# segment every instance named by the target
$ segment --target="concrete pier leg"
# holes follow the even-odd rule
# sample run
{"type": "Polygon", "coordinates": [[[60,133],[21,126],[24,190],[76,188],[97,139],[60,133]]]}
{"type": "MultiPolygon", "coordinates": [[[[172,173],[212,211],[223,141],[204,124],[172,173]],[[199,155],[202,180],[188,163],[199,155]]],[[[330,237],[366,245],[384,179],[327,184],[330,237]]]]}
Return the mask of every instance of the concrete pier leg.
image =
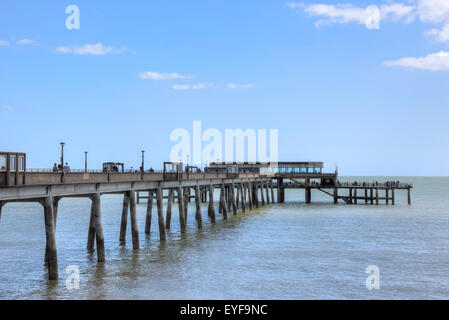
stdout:
{"type": "Polygon", "coordinates": [[[167,202],[166,221],[165,225],[166,229],[170,229],[171,222],[172,206],[173,199],[174,195],[174,190],[171,188],[170,187],[167,202]]]}
{"type": "MultiPolygon", "coordinates": [[[[89,252],[93,252],[95,243],[95,233],[96,235],[95,226],[95,210],[94,205],[92,200],[91,209],[90,220],[88,234],[87,249],[89,252]]],[[[125,236],[126,234],[126,222],[125,224],[125,236]]],[[[122,236],[121,234],[120,236],[120,242],[122,242],[121,238],[122,236]]],[[[122,219],[122,223],[123,225],[123,221],[122,219]]]]}
{"type": "Polygon", "coordinates": [[[376,188],[376,205],[379,205],[379,188],[376,188]]]}
{"type": "Polygon", "coordinates": [[[222,207],[223,219],[227,220],[227,207],[225,201],[225,188],[224,184],[221,184],[220,201],[222,205],[222,207]]]}
{"type": "Polygon", "coordinates": [[[267,204],[270,204],[270,200],[269,191],[268,181],[266,181],[265,184],[266,196],[267,200],[267,204]]]}
{"type": "Polygon", "coordinates": [[[166,236],[164,219],[163,210],[163,202],[162,189],[160,188],[159,187],[156,191],[157,203],[158,217],[159,227],[160,241],[162,241],[166,240],[166,236]]]}
{"type": "Polygon", "coordinates": [[[3,206],[7,203],[5,202],[0,201],[0,218],[1,220],[2,210],[3,206]]]}
{"type": "Polygon", "coordinates": [[[183,206],[184,206],[182,188],[180,187],[177,188],[178,201],[179,217],[180,221],[180,225],[181,233],[185,233],[186,231],[186,225],[185,214],[183,206]]]}
{"type": "Polygon", "coordinates": [[[364,193],[365,191],[365,204],[368,204],[368,189],[365,188],[364,193]]]}
{"type": "Polygon", "coordinates": [[[131,226],[132,236],[133,249],[139,249],[140,246],[139,241],[139,236],[137,219],[136,206],[136,196],[134,191],[130,191],[129,195],[130,203],[131,226]]]}
{"type": "Polygon", "coordinates": [[[253,196],[252,187],[251,183],[247,183],[248,197],[249,202],[248,200],[248,202],[250,210],[253,210],[253,204],[254,206],[253,200],[253,196]]]}
{"type": "Polygon", "coordinates": [[[355,188],[354,191],[354,204],[358,205],[357,204],[357,188],[355,188]]]}
{"type": "Polygon", "coordinates": [[[199,187],[197,184],[195,187],[195,194],[196,212],[196,216],[197,226],[200,230],[202,227],[202,218],[201,211],[200,192],[199,187]]]}
{"type": "Polygon", "coordinates": [[[385,189],[385,191],[386,205],[390,204],[389,203],[389,190],[387,189],[385,189]]]}
{"type": "Polygon", "coordinates": [[[334,202],[334,204],[338,204],[338,188],[334,188],[333,198],[334,202]]]}
{"type": "Polygon", "coordinates": [[[274,192],[273,183],[271,179],[268,181],[270,181],[271,195],[272,203],[275,203],[274,192]]]}
{"type": "Polygon", "coordinates": [[[189,198],[190,188],[184,188],[184,198],[183,196],[184,202],[184,209],[185,221],[187,224],[188,218],[188,214],[189,198]]]}
{"type": "Polygon", "coordinates": [[[283,179],[279,178],[277,180],[277,203],[282,203],[281,188],[282,180],[283,179]]]}
{"type": "Polygon", "coordinates": [[[240,182],[239,187],[241,198],[241,202],[242,212],[245,213],[246,209],[246,199],[245,188],[242,182],[241,184],[240,182]]]}
{"type": "Polygon", "coordinates": [[[209,201],[208,214],[211,220],[211,223],[215,223],[216,221],[215,215],[214,200],[214,189],[213,185],[210,185],[209,190],[209,201]]]}
{"type": "Polygon", "coordinates": [[[129,207],[129,192],[125,192],[124,195],[122,207],[122,213],[121,224],[120,235],[119,240],[121,244],[124,244],[126,240],[126,235],[127,223],[129,207]]]}
{"type": "Polygon", "coordinates": [[[238,184],[236,190],[236,195],[235,200],[236,198],[236,206],[238,210],[240,203],[240,188],[238,184]]]}
{"type": "Polygon", "coordinates": [[[392,192],[392,196],[391,201],[392,199],[392,205],[395,205],[395,190],[393,189],[390,191],[392,192]]]}
{"type": "Polygon", "coordinates": [[[93,202],[95,221],[96,242],[97,250],[97,258],[98,262],[105,262],[105,257],[104,238],[102,222],[101,201],[100,195],[101,194],[97,193],[93,196],[93,202]]]}
{"type": "Polygon", "coordinates": [[[411,205],[411,193],[410,188],[407,189],[408,193],[407,191],[408,199],[408,205],[411,205]]]}
{"type": "Polygon", "coordinates": [[[230,194],[232,209],[234,215],[238,214],[237,213],[237,206],[235,194],[235,186],[233,182],[230,187],[230,194]]]}
{"type": "Polygon", "coordinates": [[[227,212],[229,212],[230,213],[232,209],[232,196],[231,185],[228,185],[225,189],[227,208],[227,212]]]}
{"type": "Polygon", "coordinates": [[[148,194],[147,205],[146,215],[145,226],[145,234],[149,235],[151,232],[152,213],[153,207],[154,198],[154,194],[153,190],[149,190],[148,194]]]}
{"type": "Polygon", "coordinates": [[[47,256],[48,280],[58,280],[58,264],[56,244],[55,229],[53,209],[53,201],[52,197],[46,197],[43,202],[44,211],[44,215],[46,234],[46,252],[47,256]]]}
{"type": "Polygon", "coordinates": [[[265,204],[264,191],[263,186],[263,182],[261,182],[263,181],[259,182],[259,186],[261,198],[261,203],[263,207],[265,204]]]}
{"type": "Polygon", "coordinates": [[[305,189],[305,202],[308,204],[312,203],[311,202],[311,188],[307,187],[305,189]]]}
{"type": "Polygon", "coordinates": [[[53,197],[53,211],[54,219],[55,229],[57,224],[57,220],[59,205],[59,200],[61,200],[57,197],[53,197]]]}
{"type": "Polygon", "coordinates": [[[370,191],[370,204],[373,205],[374,203],[373,188],[371,188],[370,191]]]}
{"type": "Polygon", "coordinates": [[[254,199],[256,208],[259,208],[258,190],[258,184],[256,181],[254,184],[254,190],[253,188],[254,193],[254,197],[253,197],[254,199]]]}

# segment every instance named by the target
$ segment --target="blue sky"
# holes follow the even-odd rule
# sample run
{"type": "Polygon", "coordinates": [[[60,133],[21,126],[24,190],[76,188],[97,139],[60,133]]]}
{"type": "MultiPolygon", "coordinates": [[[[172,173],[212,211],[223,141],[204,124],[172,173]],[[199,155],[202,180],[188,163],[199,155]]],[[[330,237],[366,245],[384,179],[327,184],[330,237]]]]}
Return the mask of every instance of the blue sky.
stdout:
{"type": "Polygon", "coordinates": [[[83,1],[37,1],[1,0],[0,5],[0,87],[1,151],[27,151],[29,168],[49,167],[59,159],[59,141],[66,141],[66,157],[72,168],[83,168],[83,151],[89,151],[89,168],[100,168],[102,161],[123,161],[138,168],[141,149],[147,150],[146,167],[160,168],[163,161],[167,160],[174,143],[169,141],[170,132],[179,127],[192,131],[192,120],[202,120],[203,129],[216,128],[223,131],[227,128],[279,129],[279,160],[321,160],[329,171],[338,163],[340,173],[346,175],[449,175],[449,55],[449,0],[385,1],[306,1],[302,3],[271,0],[259,1],[83,1]],[[369,5],[377,5],[381,13],[379,29],[368,29],[363,23],[365,8],[369,5]],[[80,30],[66,29],[66,7],[73,4],[80,8],[80,30]],[[150,72],[145,80],[139,75],[150,72]]]}

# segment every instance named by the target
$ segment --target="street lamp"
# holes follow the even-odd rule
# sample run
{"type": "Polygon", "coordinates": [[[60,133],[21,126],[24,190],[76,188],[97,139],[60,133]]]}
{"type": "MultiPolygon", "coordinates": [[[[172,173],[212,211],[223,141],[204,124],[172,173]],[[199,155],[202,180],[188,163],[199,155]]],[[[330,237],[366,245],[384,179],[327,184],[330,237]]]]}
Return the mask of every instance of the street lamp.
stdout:
{"type": "Polygon", "coordinates": [[[64,164],[64,149],[65,143],[63,142],[60,143],[61,149],[61,169],[63,172],[64,164]]]}
{"type": "Polygon", "coordinates": [[[84,152],[85,158],[85,172],[87,172],[87,158],[88,152],[86,151],[84,152]]]}
{"type": "Polygon", "coordinates": [[[140,151],[142,152],[142,160],[141,171],[144,172],[144,155],[145,151],[144,150],[140,151]]]}

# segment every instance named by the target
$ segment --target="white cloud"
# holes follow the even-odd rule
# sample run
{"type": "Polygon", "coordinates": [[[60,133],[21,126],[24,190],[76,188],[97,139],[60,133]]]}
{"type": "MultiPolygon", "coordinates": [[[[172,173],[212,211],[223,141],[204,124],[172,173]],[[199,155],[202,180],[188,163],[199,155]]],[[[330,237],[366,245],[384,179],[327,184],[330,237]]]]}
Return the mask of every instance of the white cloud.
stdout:
{"type": "Polygon", "coordinates": [[[111,46],[108,47],[99,42],[95,44],[87,44],[83,46],[79,47],[72,47],[62,46],[57,48],[56,51],[60,53],[66,54],[85,55],[100,55],[115,54],[119,54],[125,51],[125,48],[118,49],[111,46]]]}
{"type": "Polygon", "coordinates": [[[16,44],[19,45],[35,45],[39,44],[35,41],[30,39],[23,39],[16,41],[16,44]]]}
{"type": "Polygon", "coordinates": [[[174,72],[170,73],[162,73],[150,71],[146,71],[139,74],[139,78],[146,80],[169,80],[184,79],[188,79],[195,78],[195,76],[189,75],[182,75],[178,73],[174,72]]]}
{"type": "Polygon", "coordinates": [[[418,0],[417,8],[419,16],[421,21],[425,22],[434,23],[438,23],[449,22],[449,0],[418,0]]]}
{"type": "Polygon", "coordinates": [[[2,105],[1,108],[7,110],[7,111],[11,111],[15,110],[15,108],[9,105],[2,105]]]}
{"type": "Polygon", "coordinates": [[[316,28],[323,24],[337,23],[341,24],[356,23],[366,25],[370,17],[374,17],[380,20],[385,19],[396,21],[406,18],[406,22],[412,22],[414,14],[413,16],[414,7],[405,5],[401,3],[391,3],[383,5],[379,8],[374,6],[358,7],[351,4],[338,4],[334,5],[322,4],[312,4],[306,5],[302,3],[287,3],[288,7],[302,11],[312,17],[320,17],[321,19],[316,22],[316,28]],[[374,12],[373,9],[377,9],[374,12]]]}
{"type": "Polygon", "coordinates": [[[201,89],[205,89],[213,87],[213,84],[211,83],[198,83],[196,84],[191,85],[189,84],[176,84],[172,85],[172,89],[175,90],[180,91],[185,90],[189,90],[193,89],[194,90],[201,89]]]}
{"type": "Polygon", "coordinates": [[[425,57],[416,58],[414,57],[406,57],[399,60],[393,61],[387,61],[383,64],[390,67],[393,66],[397,66],[418,69],[422,70],[437,71],[449,71],[449,52],[441,51],[437,53],[430,54],[425,57]]]}
{"type": "Polygon", "coordinates": [[[227,83],[227,88],[231,89],[248,88],[253,88],[257,85],[255,83],[243,84],[229,83],[228,85],[227,83]]]}
{"type": "Polygon", "coordinates": [[[448,42],[449,40],[449,23],[448,23],[440,30],[435,28],[425,33],[430,36],[431,36],[438,42],[448,42]]]}
{"type": "Polygon", "coordinates": [[[9,46],[10,44],[8,41],[4,40],[0,40],[0,46],[9,46]]]}

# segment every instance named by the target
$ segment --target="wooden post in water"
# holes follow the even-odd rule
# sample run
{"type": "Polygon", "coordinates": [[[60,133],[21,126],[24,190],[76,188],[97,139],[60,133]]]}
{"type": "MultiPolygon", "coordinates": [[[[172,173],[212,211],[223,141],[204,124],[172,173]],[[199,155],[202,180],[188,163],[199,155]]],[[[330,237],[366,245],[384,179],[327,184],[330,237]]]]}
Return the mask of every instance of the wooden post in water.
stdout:
{"type": "Polygon", "coordinates": [[[253,200],[252,196],[253,196],[252,190],[252,186],[250,182],[248,182],[247,185],[248,194],[248,198],[249,202],[248,200],[250,210],[253,210],[253,200]]]}
{"type": "MultiPolygon", "coordinates": [[[[88,234],[87,249],[89,252],[93,252],[94,248],[95,240],[95,232],[96,234],[95,227],[95,212],[93,203],[93,199],[92,202],[91,207],[90,220],[88,234]]],[[[123,241],[125,240],[122,241],[122,234],[120,234],[120,242],[125,242],[123,241]]],[[[125,223],[125,236],[126,234],[126,221],[125,223]]],[[[122,219],[122,223],[123,225],[123,221],[122,219]]]]}
{"type": "Polygon", "coordinates": [[[245,213],[246,209],[246,197],[244,184],[242,182],[239,184],[239,188],[241,196],[241,202],[242,212],[245,213]]]}
{"type": "Polygon", "coordinates": [[[269,188],[268,184],[268,181],[269,180],[265,181],[265,188],[266,192],[267,204],[270,204],[269,188]]]}
{"type": "Polygon", "coordinates": [[[271,194],[272,203],[275,203],[274,192],[273,187],[273,183],[271,177],[269,181],[270,182],[271,194]]]}
{"type": "Polygon", "coordinates": [[[233,203],[232,196],[231,186],[229,183],[229,185],[225,187],[225,191],[226,199],[225,198],[227,205],[227,212],[229,212],[230,213],[232,209],[232,201],[233,203]]]}
{"type": "Polygon", "coordinates": [[[357,188],[354,188],[354,204],[358,205],[357,204],[357,188]]]}
{"type": "Polygon", "coordinates": [[[158,217],[159,227],[160,241],[162,241],[166,240],[165,226],[164,222],[163,207],[162,189],[161,188],[157,188],[156,191],[157,203],[158,217]]]}
{"type": "Polygon", "coordinates": [[[202,227],[202,220],[201,211],[200,192],[199,187],[197,184],[195,187],[195,193],[196,211],[196,216],[197,226],[200,230],[202,227]]]}
{"type": "Polygon", "coordinates": [[[258,185],[257,181],[254,183],[253,196],[255,203],[256,208],[259,208],[258,190],[258,185]]]}
{"type": "Polygon", "coordinates": [[[386,203],[387,206],[389,203],[389,191],[386,187],[385,191],[386,203]]]}
{"type": "Polygon", "coordinates": [[[349,198],[350,204],[353,204],[353,195],[352,190],[354,189],[350,188],[349,189],[349,198]]]}
{"type": "Polygon", "coordinates": [[[169,191],[167,203],[166,219],[166,223],[165,225],[166,229],[170,229],[171,223],[172,206],[174,195],[174,189],[170,187],[169,191]]]}
{"type": "Polygon", "coordinates": [[[235,187],[234,183],[231,183],[230,188],[230,194],[232,209],[234,215],[238,214],[237,213],[237,203],[235,195],[235,187]]]}
{"type": "Polygon", "coordinates": [[[370,202],[372,206],[374,204],[373,189],[374,188],[370,188],[370,202]]]}
{"type": "Polygon", "coordinates": [[[58,280],[58,265],[56,244],[55,229],[53,210],[53,201],[52,197],[47,197],[43,200],[42,204],[44,208],[44,215],[46,234],[46,251],[47,256],[48,280],[58,280]]]}
{"type": "Polygon", "coordinates": [[[136,199],[135,192],[136,191],[132,190],[129,192],[130,206],[131,226],[133,249],[139,249],[140,244],[139,243],[139,236],[137,219],[136,206],[136,199]]]}
{"type": "Polygon", "coordinates": [[[211,223],[215,223],[216,221],[215,215],[214,200],[214,186],[211,184],[209,187],[209,201],[208,214],[211,220],[211,223]]]}
{"type": "Polygon", "coordinates": [[[188,212],[189,200],[190,188],[184,188],[184,208],[185,220],[186,224],[188,220],[188,212]]]}
{"type": "Polygon", "coordinates": [[[380,188],[376,187],[376,205],[379,205],[379,189],[380,188]]]}
{"type": "Polygon", "coordinates": [[[227,220],[227,210],[225,200],[225,187],[223,183],[221,185],[220,199],[222,210],[223,215],[223,219],[227,220]]]}
{"type": "Polygon", "coordinates": [[[180,225],[181,233],[185,233],[186,231],[186,225],[185,214],[183,206],[183,199],[182,188],[180,187],[177,188],[178,202],[179,213],[180,225]]]}
{"type": "Polygon", "coordinates": [[[392,192],[392,196],[391,201],[392,199],[392,205],[395,205],[395,191],[393,187],[391,191],[392,192]]]}
{"type": "Polygon", "coordinates": [[[103,230],[102,221],[101,202],[100,193],[97,193],[93,195],[92,200],[93,198],[92,203],[94,208],[95,224],[96,239],[97,253],[97,258],[98,262],[105,262],[105,258],[104,237],[103,230]]]}
{"type": "Polygon", "coordinates": [[[408,205],[411,205],[411,195],[410,188],[407,189],[408,193],[408,205]]]}
{"type": "Polygon", "coordinates": [[[2,210],[3,206],[7,203],[6,202],[0,201],[0,218],[1,220],[2,210]]]}
{"type": "Polygon", "coordinates": [[[258,185],[260,190],[261,199],[261,203],[263,207],[265,204],[264,193],[263,186],[263,182],[261,181],[260,180],[258,185]]]}
{"type": "MultiPolygon", "coordinates": [[[[121,245],[125,244],[126,238],[127,221],[128,217],[129,205],[129,192],[125,192],[124,195],[122,207],[122,215],[121,222],[120,235],[119,240],[121,245]]],[[[91,218],[91,222],[94,221],[94,210],[92,210],[91,218]]],[[[89,246],[88,244],[88,248],[89,250],[89,246]]],[[[94,223],[93,226],[95,225],[94,223]]],[[[93,245],[92,248],[93,250],[93,245]]]]}
{"type": "Polygon", "coordinates": [[[338,204],[338,188],[334,186],[333,199],[334,204],[338,204]]]}
{"type": "Polygon", "coordinates": [[[145,234],[149,235],[151,232],[152,213],[154,197],[154,192],[153,190],[149,190],[148,193],[147,208],[146,213],[145,230],[145,234]]]}
{"type": "Polygon", "coordinates": [[[366,188],[364,189],[365,197],[365,204],[368,204],[368,189],[366,188]]]}
{"type": "Polygon", "coordinates": [[[240,203],[240,189],[239,185],[237,185],[236,192],[236,204],[237,210],[238,210],[240,203]]]}

